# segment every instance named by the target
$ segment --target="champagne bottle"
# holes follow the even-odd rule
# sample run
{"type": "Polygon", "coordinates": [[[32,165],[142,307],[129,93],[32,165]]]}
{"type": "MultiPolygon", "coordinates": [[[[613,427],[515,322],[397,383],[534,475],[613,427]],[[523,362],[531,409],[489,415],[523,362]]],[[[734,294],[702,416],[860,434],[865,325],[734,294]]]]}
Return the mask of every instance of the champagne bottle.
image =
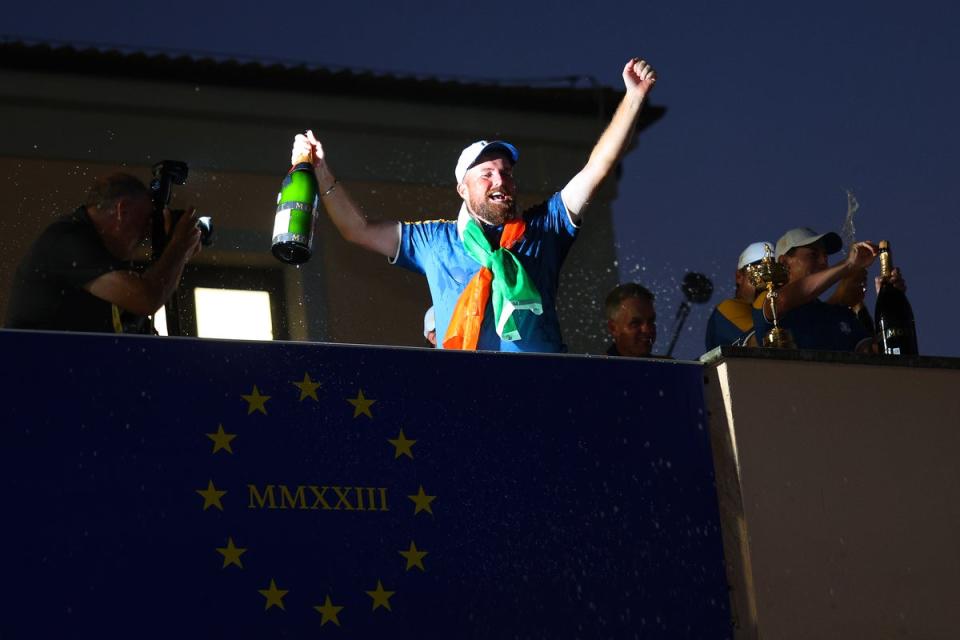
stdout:
{"type": "Polygon", "coordinates": [[[881,284],[874,312],[876,332],[881,353],[889,355],[918,355],[918,350],[914,317],[911,306],[904,292],[892,285],[889,280],[893,267],[889,244],[886,240],[879,243],[880,250],[881,284]]]}
{"type": "Polygon", "coordinates": [[[283,180],[277,198],[277,203],[272,240],[272,252],[280,261],[290,264],[299,264],[307,262],[312,254],[313,231],[318,201],[318,186],[309,157],[302,157],[297,159],[283,180]]]}

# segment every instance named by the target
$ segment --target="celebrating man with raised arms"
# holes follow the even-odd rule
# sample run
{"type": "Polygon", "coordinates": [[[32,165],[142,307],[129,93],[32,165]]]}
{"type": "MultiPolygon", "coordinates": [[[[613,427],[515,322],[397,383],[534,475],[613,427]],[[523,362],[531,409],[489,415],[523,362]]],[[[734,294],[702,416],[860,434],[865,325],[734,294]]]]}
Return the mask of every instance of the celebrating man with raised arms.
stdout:
{"type": "Polygon", "coordinates": [[[318,181],[322,203],[344,239],[387,256],[391,262],[426,275],[435,308],[438,345],[448,349],[547,352],[564,351],[556,309],[556,298],[560,268],[576,235],[589,200],[621,158],[632,137],[644,101],[656,81],[656,73],[645,60],[629,59],[622,72],[626,92],[608,126],[597,142],[585,166],[562,189],[546,201],[518,214],[516,204],[517,188],[512,169],[520,157],[517,148],[505,141],[477,141],[464,149],[455,168],[457,191],[463,201],[457,220],[411,223],[368,221],[346,189],[335,178],[322,147],[311,131],[296,136],[293,148],[294,163],[310,157],[318,181]]]}

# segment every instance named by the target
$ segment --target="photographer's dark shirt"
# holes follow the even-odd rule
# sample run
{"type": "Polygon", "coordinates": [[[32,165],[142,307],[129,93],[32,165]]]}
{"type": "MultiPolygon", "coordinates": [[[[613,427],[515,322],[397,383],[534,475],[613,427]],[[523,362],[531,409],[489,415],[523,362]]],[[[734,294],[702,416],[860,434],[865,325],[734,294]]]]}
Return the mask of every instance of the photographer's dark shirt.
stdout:
{"type": "Polygon", "coordinates": [[[6,326],[10,328],[99,332],[152,333],[148,318],[125,311],[85,290],[83,286],[106,273],[117,270],[132,270],[132,264],[115,259],[105,247],[85,209],[81,207],[72,213],[62,216],[45,229],[31,247],[15,273],[7,314],[6,326]]]}

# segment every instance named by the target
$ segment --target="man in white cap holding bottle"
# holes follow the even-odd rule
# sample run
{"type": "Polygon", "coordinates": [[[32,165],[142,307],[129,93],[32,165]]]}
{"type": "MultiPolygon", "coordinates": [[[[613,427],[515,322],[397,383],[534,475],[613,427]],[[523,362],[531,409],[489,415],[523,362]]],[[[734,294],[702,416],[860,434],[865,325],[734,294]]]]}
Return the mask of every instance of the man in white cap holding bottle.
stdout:
{"type": "Polygon", "coordinates": [[[708,320],[705,338],[705,348],[709,351],[719,346],[736,344],[746,346],[745,342],[753,332],[752,306],[756,296],[756,290],[747,271],[748,267],[759,262],[767,255],[773,256],[773,246],[766,242],[754,242],[747,246],[740,255],[735,273],[735,296],[719,303],[713,310],[708,320]]]}
{"type": "MultiPolygon", "coordinates": [[[[846,259],[833,266],[828,265],[828,256],[840,252],[843,247],[839,235],[833,232],[820,234],[809,228],[802,227],[789,230],[778,240],[775,250],[776,260],[788,267],[788,282],[779,290],[776,300],[776,312],[780,325],[790,332],[797,348],[818,350],[871,352],[873,335],[859,320],[853,308],[862,303],[866,287],[867,268],[872,264],[878,252],[878,246],[869,241],[857,242],[850,247],[846,259]],[[826,303],[817,297],[837,283],[841,285],[835,295],[826,303]]],[[[771,300],[762,294],[755,300],[753,316],[757,339],[762,342],[762,338],[772,326],[771,300]]],[[[898,271],[895,286],[905,289],[905,284],[898,271]]]]}
{"type": "Polygon", "coordinates": [[[656,73],[648,63],[635,58],[628,61],[622,72],[626,92],[612,119],[595,146],[584,168],[547,201],[519,213],[516,206],[517,186],[512,173],[520,152],[506,141],[477,141],[464,149],[455,168],[458,194],[463,201],[457,220],[410,223],[368,221],[343,186],[336,181],[322,147],[310,131],[295,137],[293,156],[311,155],[325,209],[344,238],[387,257],[391,262],[426,275],[433,300],[438,346],[447,349],[542,352],[565,351],[556,310],[556,296],[561,266],[575,238],[588,201],[621,158],[631,139],[644,101],[656,81],[656,73]]]}

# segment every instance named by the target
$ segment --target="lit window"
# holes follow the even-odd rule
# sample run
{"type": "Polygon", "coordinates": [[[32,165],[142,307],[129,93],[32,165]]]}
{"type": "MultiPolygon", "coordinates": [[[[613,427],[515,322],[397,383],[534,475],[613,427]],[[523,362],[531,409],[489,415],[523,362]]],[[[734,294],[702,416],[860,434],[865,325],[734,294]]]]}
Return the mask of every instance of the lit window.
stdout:
{"type": "Polygon", "coordinates": [[[198,337],[259,340],[273,340],[273,334],[269,292],[265,291],[205,288],[197,287],[194,291],[198,337]]]}
{"type": "Polygon", "coordinates": [[[159,336],[167,336],[168,334],[166,319],[166,309],[163,305],[159,310],[157,310],[153,317],[154,323],[154,328],[159,336]]]}

